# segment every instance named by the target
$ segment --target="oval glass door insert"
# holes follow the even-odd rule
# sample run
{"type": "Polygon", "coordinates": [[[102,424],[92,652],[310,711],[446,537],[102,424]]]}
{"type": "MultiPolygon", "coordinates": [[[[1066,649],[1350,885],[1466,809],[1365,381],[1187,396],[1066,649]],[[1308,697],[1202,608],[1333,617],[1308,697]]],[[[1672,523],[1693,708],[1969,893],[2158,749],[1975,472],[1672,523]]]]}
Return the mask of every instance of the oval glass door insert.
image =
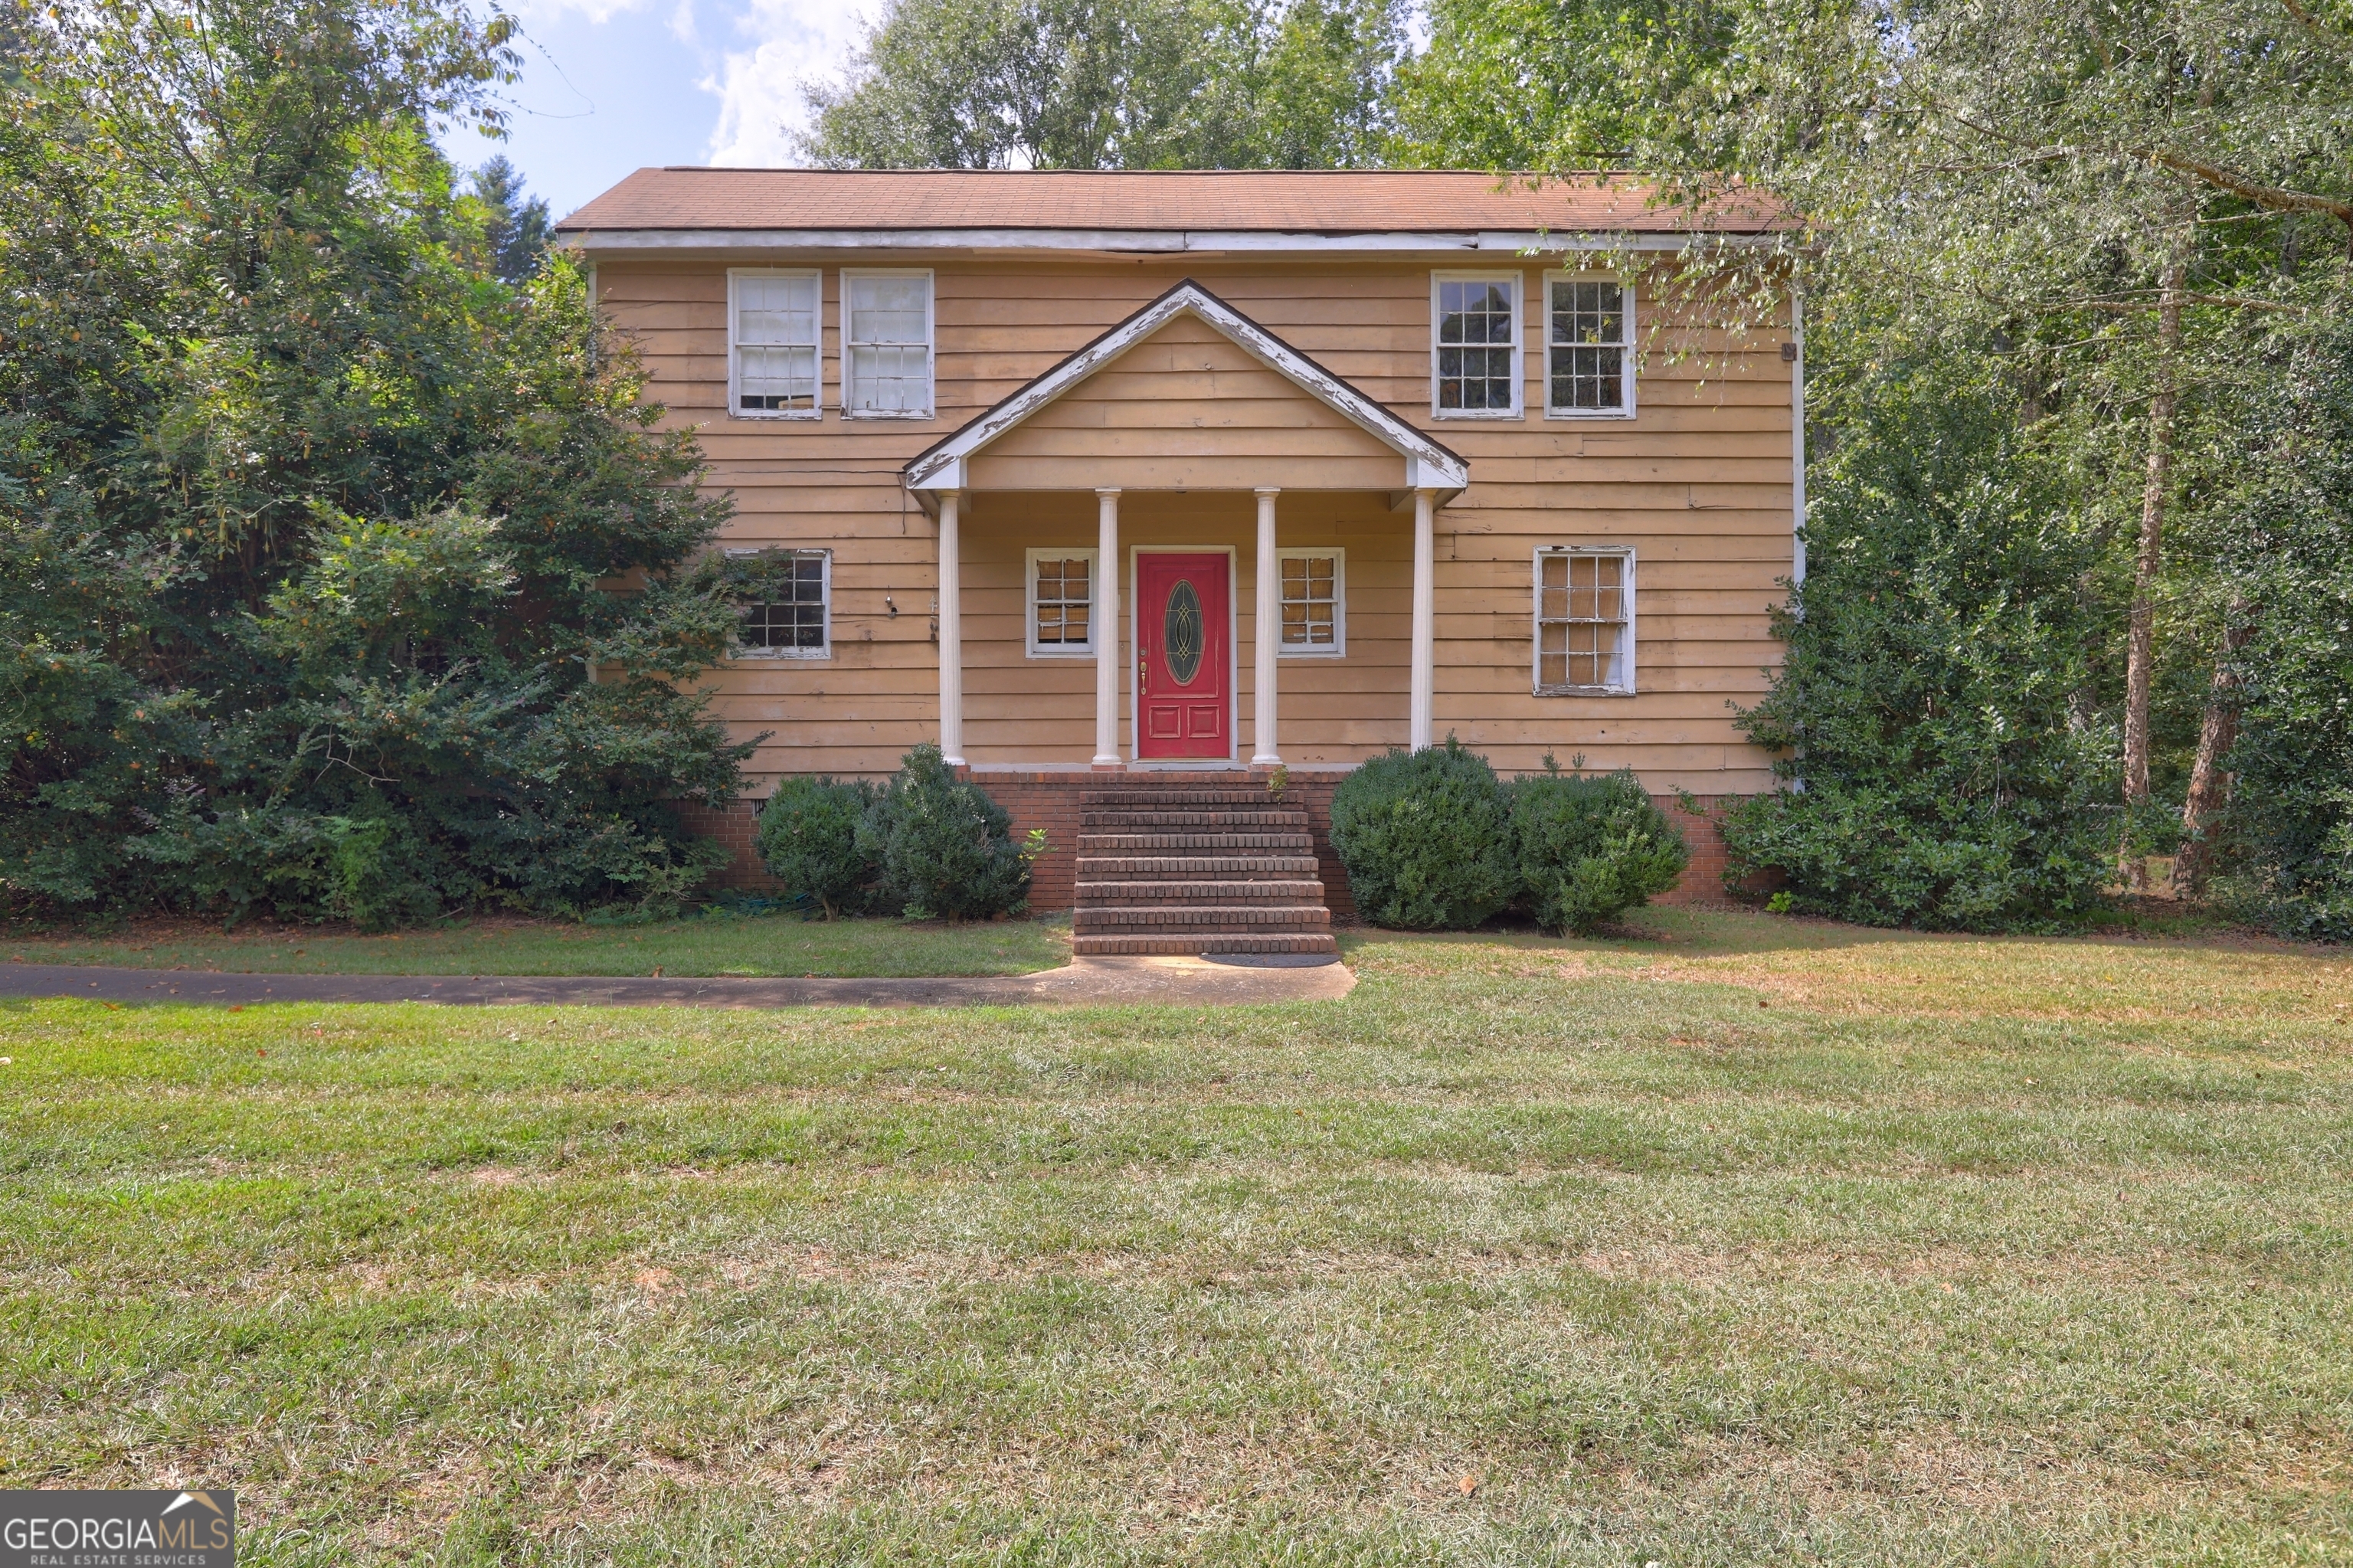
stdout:
{"type": "Polygon", "coordinates": [[[1180,685],[1189,684],[1198,673],[1203,651],[1201,604],[1197,591],[1189,580],[1178,579],[1168,595],[1164,621],[1165,659],[1171,677],[1180,685]]]}

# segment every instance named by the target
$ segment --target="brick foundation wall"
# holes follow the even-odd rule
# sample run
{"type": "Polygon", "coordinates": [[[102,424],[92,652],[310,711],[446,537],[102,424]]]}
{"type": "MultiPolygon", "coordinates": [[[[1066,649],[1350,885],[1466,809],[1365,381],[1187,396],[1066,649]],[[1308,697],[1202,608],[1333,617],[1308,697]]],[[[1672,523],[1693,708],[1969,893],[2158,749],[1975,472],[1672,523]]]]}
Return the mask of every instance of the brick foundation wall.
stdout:
{"type": "MultiPolygon", "coordinates": [[[[1172,781],[1264,789],[1267,776],[1240,768],[1213,771],[1096,773],[1090,769],[984,767],[969,770],[969,776],[1009,813],[1017,843],[1033,828],[1046,831],[1050,850],[1034,866],[1030,907],[1039,913],[1068,910],[1073,903],[1081,799],[1091,791],[1167,787],[1172,781]]],[[[1676,796],[1654,796],[1655,802],[1683,832],[1691,851],[1691,862],[1677,886],[1653,902],[1681,906],[1722,903],[1727,898],[1722,878],[1729,862],[1716,822],[1721,812],[1741,796],[1698,797],[1702,816],[1683,812],[1676,796]]],[[[759,801],[740,800],[723,811],[689,803],[677,807],[688,829],[728,847],[732,861],[712,878],[715,885],[751,892],[776,891],[777,885],[760,863],[754,844],[759,801]]],[[[1292,768],[1284,800],[1307,809],[1326,895],[1335,924],[1355,925],[1356,914],[1345,875],[1329,839],[1331,798],[1347,768],[1292,768]]]]}
{"type": "Polygon", "coordinates": [[[694,802],[673,802],[684,826],[692,833],[717,842],[730,851],[731,862],[712,875],[711,885],[753,892],[778,891],[778,885],[762,865],[755,845],[757,814],[763,802],[740,800],[723,810],[694,802]]]}

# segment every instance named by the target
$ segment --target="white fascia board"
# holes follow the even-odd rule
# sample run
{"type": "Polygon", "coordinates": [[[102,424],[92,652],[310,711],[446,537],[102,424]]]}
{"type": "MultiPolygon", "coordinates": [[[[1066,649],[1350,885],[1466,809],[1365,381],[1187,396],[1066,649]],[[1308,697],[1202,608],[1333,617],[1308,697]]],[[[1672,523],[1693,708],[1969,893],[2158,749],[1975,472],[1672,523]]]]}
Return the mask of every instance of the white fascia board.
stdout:
{"type": "MultiPolygon", "coordinates": [[[[1124,254],[1324,254],[1453,255],[1466,252],[1549,253],[1584,250],[1680,251],[1694,237],[1684,232],[1617,234],[1556,231],[1418,232],[1335,235],[1247,231],[1189,231],[905,229],[850,230],[739,229],[583,229],[560,232],[558,244],[584,252],[838,250],[1003,251],[1064,251],[1124,254]]],[[[1769,242],[1770,236],[1735,234],[1712,237],[1724,244],[1750,245],[1769,242]]]]}
{"type": "Polygon", "coordinates": [[[965,461],[1178,315],[1190,314],[1213,328],[1259,361],[1351,420],[1405,458],[1409,486],[1456,492],[1468,486],[1467,463],[1385,408],[1323,368],[1195,283],[1180,284],[908,465],[905,487],[919,493],[962,488],[965,461]]]}

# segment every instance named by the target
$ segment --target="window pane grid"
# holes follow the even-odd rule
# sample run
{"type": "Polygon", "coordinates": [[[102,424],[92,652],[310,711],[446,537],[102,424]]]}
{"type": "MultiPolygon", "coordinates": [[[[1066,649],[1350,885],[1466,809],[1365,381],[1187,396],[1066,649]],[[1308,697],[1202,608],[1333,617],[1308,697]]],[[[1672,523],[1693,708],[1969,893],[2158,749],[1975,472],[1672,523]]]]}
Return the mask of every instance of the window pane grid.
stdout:
{"type": "Polygon", "coordinates": [[[1439,408],[1451,411],[1510,411],[1514,406],[1513,289],[1504,281],[1440,281],[1437,363],[1439,408]]]}
{"type": "Polygon", "coordinates": [[[815,410],[818,405],[818,286],[815,277],[737,277],[734,341],[737,351],[737,409],[754,411],[815,410]]]}
{"type": "Polygon", "coordinates": [[[1616,555],[1553,553],[1540,556],[1537,585],[1536,677],[1539,689],[1623,689],[1624,654],[1630,637],[1627,559],[1616,555]]]}
{"type": "Polygon", "coordinates": [[[1084,647],[1090,642],[1092,595],[1092,562],[1083,556],[1054,559],[1039,559],[1036,564],[1035,640],[1039,646],[1084,647]]]}
{"type": "Polygon", "coordinates": [[[778,575],[763,599],[743,605],[740,641],[750,649],[821,651],[827,646],[826,556],[822,552],[795,552],[788,570],[778,575]]]}
{"type": "Polygon", "coordinates": [[[860,411],[921,414],[930,410],[929,280],[925,278],[852,277],[847,279],[847,338],[851,407],[860,411]]]}
{"type": "Polygon", "coordinates": [[[1282,560],[1282,644],[1293,648],[1333,648],[1337,644],[1338,608],[1336,560],[1331,556],[1290,556],[1282,560]]]}
{"type": "Polygon", "coordinates": [[[1555,409],[1614,409],[1623,408],[1628,320],[1622,287],[1614,281],[1556,280],[1549,284],[1548,371],[1548,405],[1555,409]]]}

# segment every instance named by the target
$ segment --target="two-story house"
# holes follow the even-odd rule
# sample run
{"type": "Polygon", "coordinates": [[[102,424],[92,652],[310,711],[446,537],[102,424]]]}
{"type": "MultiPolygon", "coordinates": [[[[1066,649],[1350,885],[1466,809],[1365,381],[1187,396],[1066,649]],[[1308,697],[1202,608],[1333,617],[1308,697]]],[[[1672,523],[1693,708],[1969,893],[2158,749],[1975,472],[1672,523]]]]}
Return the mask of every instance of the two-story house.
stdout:
{"type": "MultiPolygon", "coordinates": [[[[1767,612],[1798,570],[1801,375],[1791,314],[1742,335],[1653,320],[1643,281],[1683,253],[1689,226],[1623,180],[1516,185],[1472,172],[976,173],[670,169],[641,170],[565,221],[562,238],[588,260],[608,319],[636,339],[670,419],[691,426],[737,510],[723,544],[767,563],[735,657],[708,678],[720,715],[764,742],[753,774],[886,774],[909,747],[931,739],[1058,848],[1039,868],[1038,904],[1071,903],[1083,800],[1111,789],[1256,789],[1279,767],[1316,820],[1339,773],[1384,749],[1458,736],[1508,773],[1558,760],[1635,768],[1651,790],[1725,797],[1769,788],[1769,763],[1733,726],[1778,657],[1767,612]]],[[[1691,882],[1712,886],[1715,866],[1701,853],[1691,882]]]]}

